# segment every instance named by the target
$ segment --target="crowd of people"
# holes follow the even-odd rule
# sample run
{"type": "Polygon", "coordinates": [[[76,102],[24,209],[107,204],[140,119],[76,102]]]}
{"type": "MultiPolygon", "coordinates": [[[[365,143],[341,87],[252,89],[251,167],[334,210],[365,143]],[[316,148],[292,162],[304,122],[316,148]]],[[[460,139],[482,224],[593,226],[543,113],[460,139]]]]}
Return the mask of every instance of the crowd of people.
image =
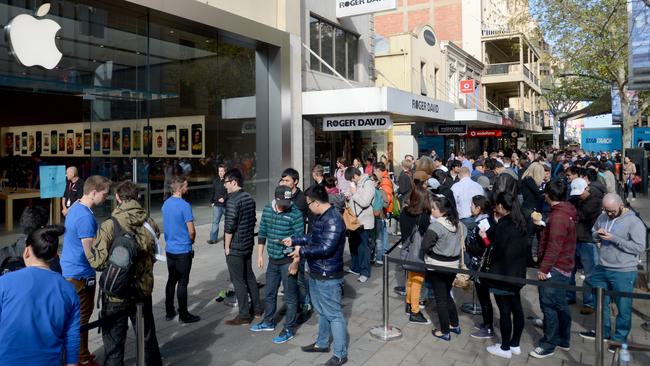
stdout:
{"type": "MultiPolygon", "coordinates": [[[[272,342],[282,344],[295,338],[299,325],[315,311],[318,316],[318,336],[313,343],[302,347],[303,352],[333,352],[325,366],[345,365],[348,354],[347,323],[341,307],[345,272],[362,284],[370,279],[373,267],[384,266],[384,254],[389,246],[389,228],[398,227],[403,258],[435,266],[456,269],[465,266],[480,272],[524,280],[529,268],[536,268],[538,280],[562,285],[575,284],[577,270],[582,270],[585,285],[626,292],[632,292],[639,258],[646,248],[645,227],[617,193],[614,158],[607,153],[593,157],[581,151],[549,154],[515,150],[471,157],[461,153],[446,160],[434,153],[420,158],[406,155],[397,178],[388,159],[347,162],[344,158],[337,159],[337,170],[329,176],[319,164],[310,171],[314,183],[302,192],[298,170],[289,168],[282,172],[272,200],[262,208],[258,223],[255,199],[243,190],[244,176],[239,169],[218,165],[210,204],[213,208],[212,226],[207,244],[217,244],[222,219],[224,253],[238,308],[237,315],[224,323],[231,326],[248,325],[251,332],[275,332],[280,286],[286,307],[284,325],[272,342]],[[262,298],[252,265],[265,270],[266,284],[262,298]],[[346,242],[350,255],[350,266],[343,267],[346,242]]],[[[200,317],[188,311],[188,287],[197,234],[191,205],[183,197],[189,189],[186,176],[171,176],[169,183],[170,196],[162,206],[163,231],[139,203],[137,185],[129,180],[113,183],[97,174],[82,181],[74,167],[68,167],[63,207],[65,226],[47,226],[48,216],[31,207],[21,220],[26,237],[0,254],[5,274],[0,277],[0,359],[16,363],[36,360],[38,364],[99,365],[88,349],[88,333],[80,330],[91,318],[98,287],[104,357],[102,365],[123,365],[129,319],[134,320],[137,302],[143,304],[146,365],[162,365],[152,307],[153,267],[156,260],[166,260],[168,276],[165,288],[165,319],[188,323],[200,322],[200,317]],[[105,201],[112,187],[116,205],[110,217],[99,225],[92,209],[105,201]],[[63,235],[63,249],[59,257],[59,237],[63,235]]],[[[496,341],[486,349],[491,355],[506,358],[521,354],[520,340],[525,324],[521,298],[522,281],[496,280],[472,277],[483,317],[471,337],[496,341]],[[498,326],[494,323],[493,299],[500,313],[498,326]]],[[[447,342],[462,332],[452,288],[463,282],[454,273],[407,266],[396,271],[405,299],[405,312],[411,324],[432,324],[423,311],[429,298],[435,298],[437,321],[432,337],[447,342]]],[[[570,348],[571,322],[570,304],[576,302],[576,295],[561,287],[539,286],[539,305],[543,314],[544,335],[529,354],[539,359],[570,348]]],[[[605,338],[625,343],[631,327],[631,298],[614,297],[617,308],[615,332],[611,332],[609,306],[605,306],[605,338]]],[[[632,162],[624,160],[622,186],[635,197],[636,168],[632,162]]],[[[581,314],[594,314],[594,298],[590,292],[583,292],[581,314]]],[[[583,338],[594,339],[594,331],[580,332],[583,338]]]]}

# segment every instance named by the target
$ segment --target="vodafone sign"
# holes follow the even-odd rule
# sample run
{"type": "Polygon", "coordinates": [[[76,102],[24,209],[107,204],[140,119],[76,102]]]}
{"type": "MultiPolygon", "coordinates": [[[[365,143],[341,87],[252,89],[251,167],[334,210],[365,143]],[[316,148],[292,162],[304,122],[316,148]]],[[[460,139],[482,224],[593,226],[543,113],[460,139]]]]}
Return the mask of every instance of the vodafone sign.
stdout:
{"type": "Polygon", "coordinates": [[[474,80],[461,80],[460,83],[460,93],[467,94],[473,94],[474,92],[474,80]]]}
{"type": "Polygon", "coordinates": [[[483,130],[474,129],[468,131],[467,136],[472,138],[487,137],[502,137],[502,130],[489,129],[483,130]]]}

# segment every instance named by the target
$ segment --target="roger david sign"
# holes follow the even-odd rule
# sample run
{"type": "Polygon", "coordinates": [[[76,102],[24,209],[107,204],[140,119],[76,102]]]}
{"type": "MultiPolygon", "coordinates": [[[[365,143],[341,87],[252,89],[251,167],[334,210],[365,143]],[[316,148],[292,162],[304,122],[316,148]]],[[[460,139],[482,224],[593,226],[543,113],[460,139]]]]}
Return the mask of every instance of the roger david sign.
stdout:
{"type": "Polygon", "coordinates": [[[323,117],[323,131],[342,131],[365,130],[384,130],[392,128],[392,121],[389,115],[358,115],[354,116],[339,116],[323,117]]]}
{"type": "Polygon", "coordinates": [[[457,134],[464,135],[467,133],[467,127],[464,125],[448,125],[446,126],[439,126],[438,129],[438,133],[442,135],[446,135],[449,134],[453,135],[457,134]]]}
{"type": "Polygon", "coordinates": [[[396,0],[335,0],[336,8],[336,17],[339,18],[372,13],[396,9],[397,7],[396,0]]]}

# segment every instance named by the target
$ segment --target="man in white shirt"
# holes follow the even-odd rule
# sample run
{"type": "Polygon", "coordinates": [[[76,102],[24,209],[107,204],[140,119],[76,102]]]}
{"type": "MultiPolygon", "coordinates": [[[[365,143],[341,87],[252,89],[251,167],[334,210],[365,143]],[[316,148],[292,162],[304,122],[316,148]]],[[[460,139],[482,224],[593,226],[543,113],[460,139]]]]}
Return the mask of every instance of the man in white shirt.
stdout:
{"type": "Polygon", "coordinates": [[[434,166],[435,170],[441,170],[445,172],[447,172],[449,171],[442,161],[442,160],[439,156],[434,159],[434,166]]]}
{"type": "Polygon", "coordinates": [[[477,195],[484,196],[484,190],[481,185],[471,179],[469,170],[465,167],[461,167],[459,175],[460,179],[459,181],[452,185],[451,189],[455,199],[460,220],[471,218],[471,208],[472,198],[477,195]]]}

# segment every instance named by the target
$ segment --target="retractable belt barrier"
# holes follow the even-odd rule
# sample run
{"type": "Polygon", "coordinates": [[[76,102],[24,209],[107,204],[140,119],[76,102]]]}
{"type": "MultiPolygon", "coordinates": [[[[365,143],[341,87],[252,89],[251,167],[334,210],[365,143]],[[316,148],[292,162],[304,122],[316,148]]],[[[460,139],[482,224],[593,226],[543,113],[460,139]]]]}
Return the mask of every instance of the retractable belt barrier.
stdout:
{"type": "Polygon", "coordinates": [[[597,357],[596,360],[596,366],[604,366],[603,328],[603,309],[605,296],[616,297],[627,297],[635,299],[650,300],[650,293],[641,293],[612,291],[597,287],[568,285],[526,278],[525,279],[488,273],[475,270],[460,269],[437,266],[423,263],[403,260],[389,256],[402,242],[401,238],[387,250],[384,255],[383,278],[383,324],[372,328],[369,333],[375,338],[385,341],[401,338],[402,332],[400,329],[389,324],[389,292],[388,288],[389,280],[389,269],[387,263],[394,263],[400,265],[407,264],[412,267],[418,267],[425,270],[468,275],[473,279],[487,279],[522,285],[530,285],[540,287],[549,287],[563,289],[571,291],[581,292],[594,291],[596,296],[596,336],[595,349],[597,357]]]}

